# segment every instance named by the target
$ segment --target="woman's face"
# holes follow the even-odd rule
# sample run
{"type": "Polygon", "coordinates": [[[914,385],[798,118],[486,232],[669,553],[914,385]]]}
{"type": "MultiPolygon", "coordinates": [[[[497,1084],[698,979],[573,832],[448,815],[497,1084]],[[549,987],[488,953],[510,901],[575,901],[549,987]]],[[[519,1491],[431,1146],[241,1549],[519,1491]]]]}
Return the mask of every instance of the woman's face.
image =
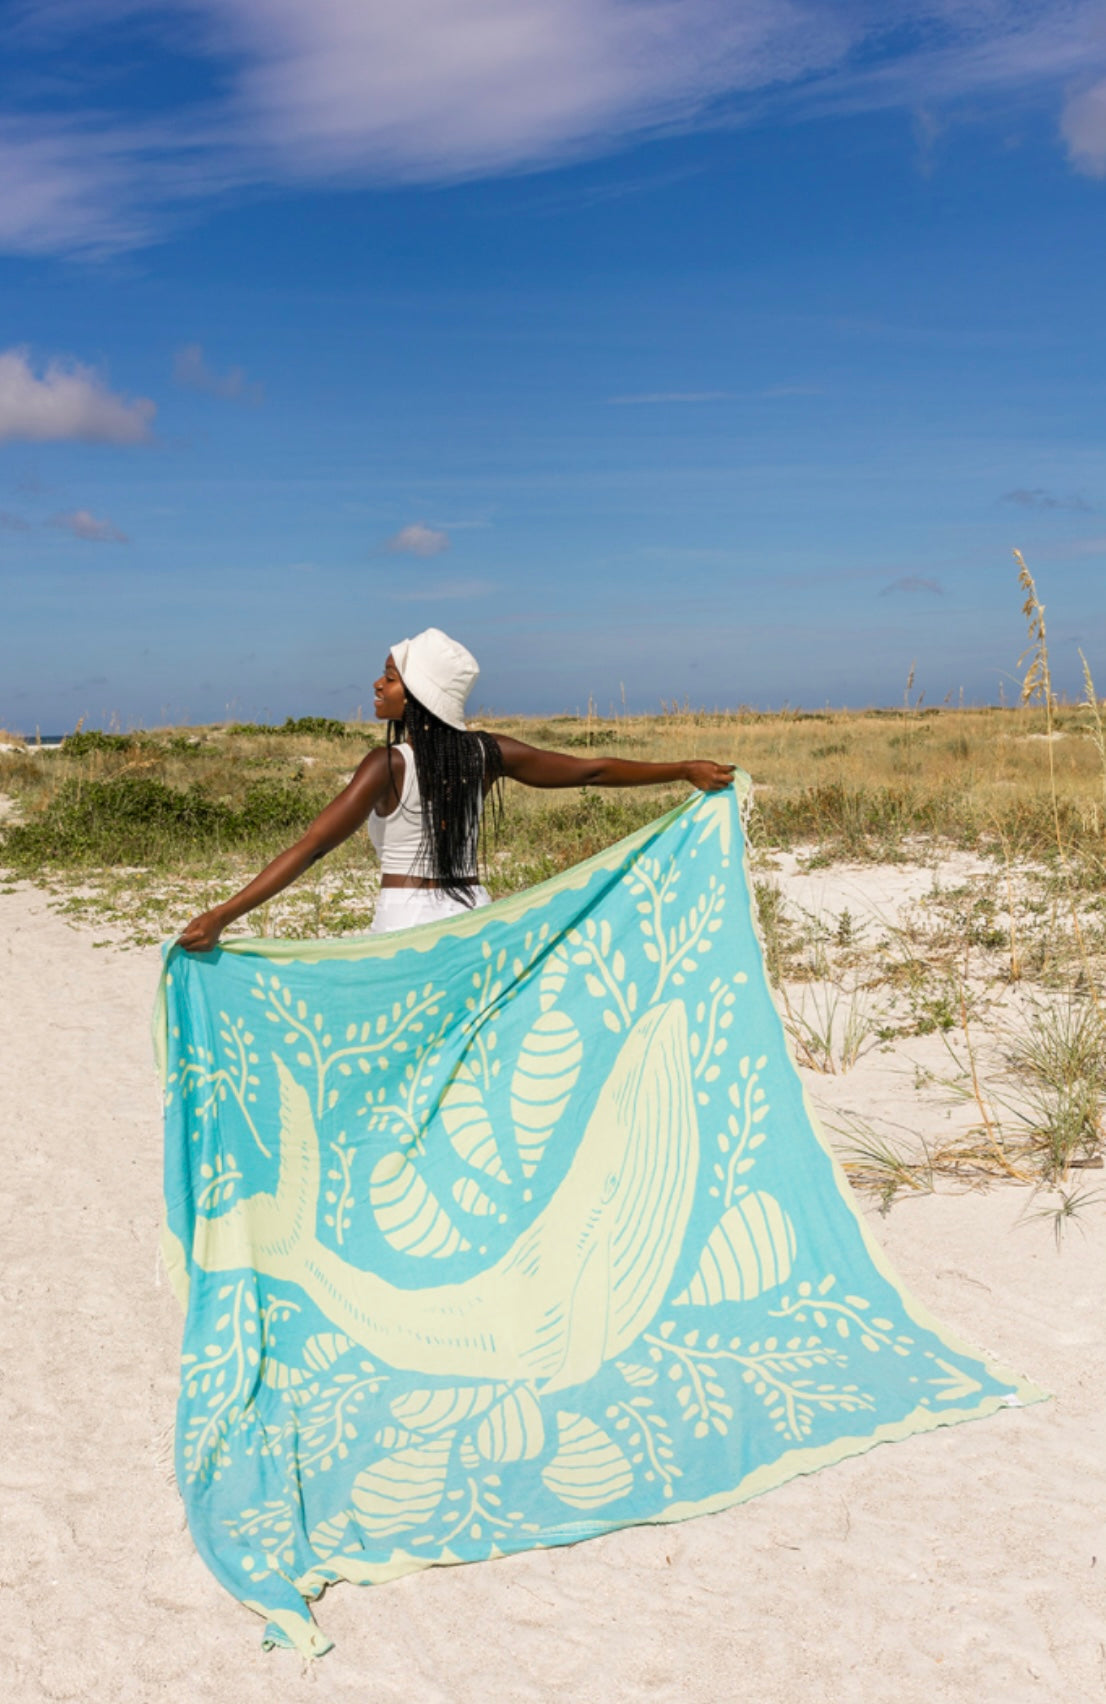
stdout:
{"type": "Polygon", "coordinates": [[[374,713],[376,718],[382,720],[400,721],[403,717],[406,701],[404,686],[391,654],[389,652],[382,675],[374,682],[374,713]]]}

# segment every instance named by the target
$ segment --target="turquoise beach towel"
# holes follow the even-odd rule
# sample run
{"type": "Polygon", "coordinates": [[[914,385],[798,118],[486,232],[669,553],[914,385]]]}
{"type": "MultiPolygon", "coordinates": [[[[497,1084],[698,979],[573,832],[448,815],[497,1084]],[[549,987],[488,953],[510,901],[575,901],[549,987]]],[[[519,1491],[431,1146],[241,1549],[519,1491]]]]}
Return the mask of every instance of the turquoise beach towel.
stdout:
{"type": "Polygon", "coordinates": [[[1041,1396],[948,1335],[901,1288],[868,1233],[804,1096],[763,970],[743,852],[738,789],[688,803],[565,875],[479,911],[389,936],[310,942],[234,940],[202,958],[168,948],[157,1022],[166,1091],[164,1251],[186,1314],[176,1449],[177,1472],[195,1542],[220,1581],[267,1620],[267,1639],[315,1656],[329,1648],[306,1606],[331,1581],[382,1582],[413,1569],[574,1542],[626,1524],[673,1521],[721,1508],[873,1445],[1041,1396]]]}

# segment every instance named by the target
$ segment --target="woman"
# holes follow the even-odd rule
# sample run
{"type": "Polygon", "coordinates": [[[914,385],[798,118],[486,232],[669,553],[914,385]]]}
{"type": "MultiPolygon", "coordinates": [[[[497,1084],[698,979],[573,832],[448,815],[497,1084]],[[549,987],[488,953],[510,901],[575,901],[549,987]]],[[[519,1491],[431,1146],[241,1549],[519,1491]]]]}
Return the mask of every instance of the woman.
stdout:
{"type": "Polygon", "coordinates": [[[508,736],[467,731],[463,709],[479,670],[470,652],[435,627],[394,645],[374,689],[374,716],[389,723],[386,745],[368,754],[345,789],[319,815],[298,842],[277,857],[237,895],[190,921],[178,941],[187,951],[210,952],[227,925],[284,890],[307,869],[365,824],[382,860],[381,894],[371,929],[384,932],[432,920],[490,902],[476,871],[481,816],[486,795],[506,776],[533,787],[632,786],[681,781],[708,792],[730,785],[735,767],[704,760],[652,763],[601,757],[579,758],[534,748],[508,736]]]}

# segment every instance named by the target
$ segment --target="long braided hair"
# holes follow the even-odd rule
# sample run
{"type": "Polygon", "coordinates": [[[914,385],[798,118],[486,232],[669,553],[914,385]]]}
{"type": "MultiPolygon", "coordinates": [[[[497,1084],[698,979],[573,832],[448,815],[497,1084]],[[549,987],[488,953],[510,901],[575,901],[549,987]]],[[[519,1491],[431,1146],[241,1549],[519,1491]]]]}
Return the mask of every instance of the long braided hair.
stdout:
{"type": "Polygon", "coordinates": [[[386,739],[390,774],[392,747],[405,740],[413,752],[422,811],[422,840],[418,859],[422,873],[430,875],[444,892],[468,908],[475,903],[473,880],[478,854],[486,855],[489,814],[494,834],[501,822],[504,769],[500,747],[492,735],[483,731],[463,731],[450,727],[407,691],[403,720],[389,722],[386,739]]]}

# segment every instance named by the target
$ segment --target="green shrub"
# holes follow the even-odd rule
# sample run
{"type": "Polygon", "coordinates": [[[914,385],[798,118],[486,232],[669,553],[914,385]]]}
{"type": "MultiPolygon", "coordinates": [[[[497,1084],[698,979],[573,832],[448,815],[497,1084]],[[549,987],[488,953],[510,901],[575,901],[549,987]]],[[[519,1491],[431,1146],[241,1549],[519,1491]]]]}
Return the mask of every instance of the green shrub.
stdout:
{"type": "Polygon", "coordinates": [[[237,840],[246,841],[302,832],[326,802],[300,783],[258,782],[247,788],[240,810],[233,812],[232,832],[237,840]]]}
{"type": "Polygon", "coordinates": [[[94,730],[79,730],[63,737],[62,749],[66,756],[77,757],[96,752],[121,752],[141,746],[147,743],[140,734],[115,734],[94,730]]]}
{"type": "Polygon", "coordinates": [[[10,828],[0,841],[0,856],[8,866],[29,875],[46,865],[74,867],[162,866],[231,847],[279,841],[302,832],[323,802],[305,787],[280,783],[257,783],[248,790],[239,810],[193,787],[183,792],[152,778],[127,776],[101,781],[66,780],[45,808],[29,821],[10,828]]]}

